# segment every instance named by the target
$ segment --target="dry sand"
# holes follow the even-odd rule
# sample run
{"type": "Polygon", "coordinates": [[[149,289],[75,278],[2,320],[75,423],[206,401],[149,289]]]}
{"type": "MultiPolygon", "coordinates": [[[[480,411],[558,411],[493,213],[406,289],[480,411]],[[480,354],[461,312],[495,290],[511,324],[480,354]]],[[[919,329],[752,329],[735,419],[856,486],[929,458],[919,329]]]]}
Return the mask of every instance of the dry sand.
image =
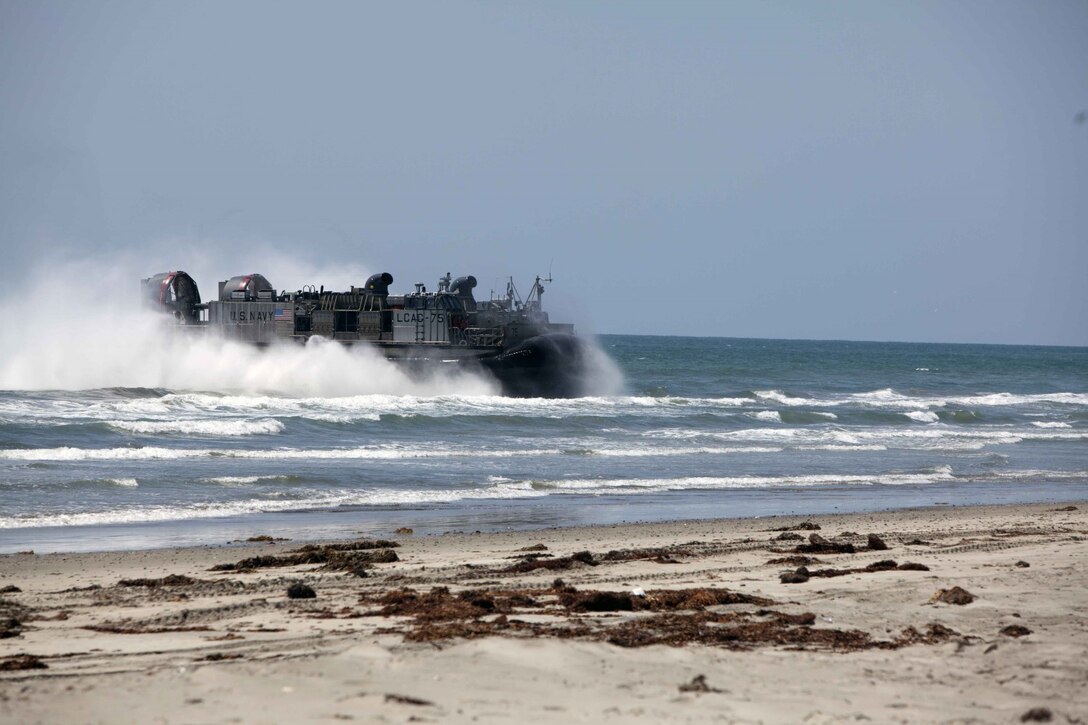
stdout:
{"type": "Polygon", "coordinates": [[[397,547],[357,543],[296,553],[302,542],[250,543],[232,546],[90,554],[0,556],[0,588],[17,587],[0,594],[0,722],[306,722],[310,721],[473,722],[713,721],[746,723],[951,722],[1088,722],[1088,504],[922,509],[874,514],[641,524],[499,534],[393,535],[397,547]],[[797,553],[814,533],[855,553],[797,553]],[[813,557],[807,582],[782,583],[800,564],[769,562],[797,555],[813,557]],[[930,601],[936,592],[958,587],[975,596],[967,605],[930,601]],[[288,587],[299,580],[315,590],[315,599],[287,598],[288,587]],[[211,566],[270,556],[225,572],[211,566]],[[820,530],[777,531],[810,521],[820,530]],[[870,533],[878,534],[888,549],[871,548],[870,533]],[[898,567],[910,561],[929,570],[898,567]]]}

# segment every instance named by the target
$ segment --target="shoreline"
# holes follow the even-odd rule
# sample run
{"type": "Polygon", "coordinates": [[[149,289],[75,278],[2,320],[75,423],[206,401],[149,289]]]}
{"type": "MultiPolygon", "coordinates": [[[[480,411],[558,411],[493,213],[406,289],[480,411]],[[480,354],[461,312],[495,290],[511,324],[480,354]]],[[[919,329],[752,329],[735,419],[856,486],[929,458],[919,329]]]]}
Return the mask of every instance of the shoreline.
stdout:
{"type": "Polygon", "coordinates": [[[1048,708],[1057,723],[1088,715],[1088,663],[1088,500],[1066,505],[1043,504],[929,508],[855,514],[695,520],[472,534],[414,535],[342,543],[286,541],[134,551],[0,556],[0,587],[17,587],[0,595],[8,634],[0,643],[0,719],[27,722],[145,720],[176,722],[379,720],[481,721],[722,720],[729,722],[831,722],[862,717],[881,722],[1012,722],[1034,708],[1048,708]],[[959,587],[975,597],[968,605],[931,601],[936,592],[959,587]],[[289,599],[287,589],[302,581],[316,597],[289,599]],[[811,578],[785,581],[803,566],[811,578]]]}
{"type": "Polygon", "coordinates": [[[176,547],[217,545],[270,531],[298,540],[321,540],[363,535],[384,537],[401,527],[412,527],[419,535],[477,531],[492,533],[507,531],[529,532],[581,526],[609,526],[628,523],[661,523],[708,519],[739,519],[785,515],[820,516],[844,513],[872,513],[952,506],[1058,504],[1088,500],[1088,481],[1071,480],[1027,486],[1017,483],[936,483],[906,486],[874,486],[842,485],[756,489],[695,490],[629,495],[586,495],[566,494],[524,499],[471,499],[455,504],[307,510],[157,521],[0,529],[0,555],[29,549],[40,553],[145,550],[176,547]]]}

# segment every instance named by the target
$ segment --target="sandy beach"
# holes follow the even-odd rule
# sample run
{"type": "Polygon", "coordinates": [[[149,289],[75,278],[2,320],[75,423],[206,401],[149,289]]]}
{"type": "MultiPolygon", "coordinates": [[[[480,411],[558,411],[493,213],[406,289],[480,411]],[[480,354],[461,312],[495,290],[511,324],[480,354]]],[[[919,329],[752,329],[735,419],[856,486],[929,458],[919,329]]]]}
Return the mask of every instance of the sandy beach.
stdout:
{"type": "MultiPolygon", "coordinates": [[[[744,723],[901,722],[1085,722],[1088,715],[1088,505],[1044,504],[915,510],[870,514],[657,523],[494,534],[457,533],[422,537],[403,530],[384,538],[336,542],[250,541],[215,547],[79,554],[21,553],[0,557],[0,720],[7,722],[282,722],[294,721],[483,722],[707,721],[744,723]]],[[[254,531],[254,537],[275,537],[275,531],[254,531]]]]}

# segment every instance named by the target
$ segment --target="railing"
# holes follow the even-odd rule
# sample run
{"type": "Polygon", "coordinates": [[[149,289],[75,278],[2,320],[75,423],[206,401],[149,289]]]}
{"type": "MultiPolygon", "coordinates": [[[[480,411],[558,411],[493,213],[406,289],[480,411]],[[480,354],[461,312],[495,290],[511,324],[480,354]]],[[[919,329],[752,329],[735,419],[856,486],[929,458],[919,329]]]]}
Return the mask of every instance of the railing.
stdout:
{"type": "Polygon", "coordinates": [[[457,331],[462,334],[466,344],[477,346],[501,346],[504,338],[503,330],[500,328],[477,328],[469,327],[462,331],[457,331]]]}

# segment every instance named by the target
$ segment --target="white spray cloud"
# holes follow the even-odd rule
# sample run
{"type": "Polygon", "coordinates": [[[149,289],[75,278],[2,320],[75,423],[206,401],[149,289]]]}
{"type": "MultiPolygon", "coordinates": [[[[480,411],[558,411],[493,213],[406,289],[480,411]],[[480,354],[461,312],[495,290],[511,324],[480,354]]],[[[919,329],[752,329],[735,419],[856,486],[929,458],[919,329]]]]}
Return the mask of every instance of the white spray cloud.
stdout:
{"type": "Polygon", "coordinates": [[[626,382],[620,367],[604,351],[595,339],[589,338],[585,349],[584,370],[581,382],[582,394],[588,396],[615,396],[623,394],[626,390],[626,382]]]}
{"type": "MultiPolygon", "coordinates": [[[[436,366],[424,375],[412,374],[386,360],[376,349],[365,345],[350,347],[315,337],[304,346],[286,342],[263,349],[221,339],[201,329],[176,327],[168,317],[142,309],[139,280],[158,272],[185,270],[199,283],[203,300],[215,299],[219,281],[238,274],[260,272],[279,290],[295,290],[310,284],[337,290],[362,285],[373,272],[361,261],[345,260],[323,267],[306,254],[294,254],[258,243],[198,244],[182,239],[154,243],[141,253],[118,253],[106,260],[92,260],[56,253],[17,284],[9,285],[0,298],[9,322],[0,328],[0,390],[65,390],[126,387],[317,397],[376,394],[409,395],[497,395],[497,382],[457,367],[436,366]]],[[[583,395],[612,396],[623,392],[624,378],[618,367],[592,339],[587,339],[583,395]]]]}
{"type": "MultiPolygon", "coordinates": [[[[316,396],[354,395],[375,393],[425,395],[450,394],[495,394],[494,382],[457,370],[435,370],[421,378],[411,377],[367,346],[347,347],[317,338],[304,346],[286,343],[265,349],[219,339],[194,328],[175,328],[168,317],[140,309],[139,279],[168,268],[151,267],[131,255],[119,255],[106,263],[78,260],[43,264],[20,285],[4,294],[3,307],[8,313],[8,322],[0,331],[0,389],[63,390],[115,387],[159,387],[172,389],[316,396]]],[[[322,279],[349,277],[359,286],[366,277],[362,267],[344,266],[326,277],[313,265],[301,265],[301,275],[322,279]]],[[[255,254],[265,264],[243,271],[285,270],[288,258],[280,252],[255,254]]],[[[203,277],[203,298],[214,297],[217,277],[203,277]]],[[[207,255],[193,249],[178,255],[192,258],[202,270],[207,255]]]]}

